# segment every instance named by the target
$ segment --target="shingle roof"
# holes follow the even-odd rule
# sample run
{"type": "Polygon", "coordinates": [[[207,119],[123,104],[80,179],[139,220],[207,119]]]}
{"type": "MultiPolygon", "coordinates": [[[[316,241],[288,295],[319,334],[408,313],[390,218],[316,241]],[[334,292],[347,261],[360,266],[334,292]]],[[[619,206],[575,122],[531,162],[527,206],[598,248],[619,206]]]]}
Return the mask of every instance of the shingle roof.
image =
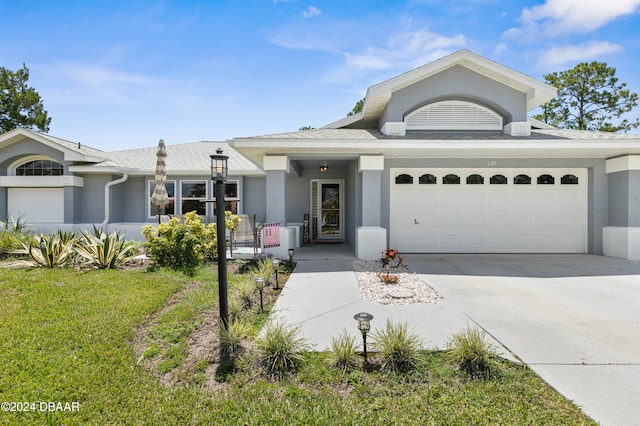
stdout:
{"type": "Polygon", "coordinates": [[[555,140],[603,140],[640,141],[640,134],[627,134],[557,129],[532,129],[530,136],[510,136],[498,131],[407,131],[405,136],[392,136],[386,135],[376,129],[329,129],[323,128],[286,133],[266,135],[245,138],[239,138],[235,140],[258,139],[274,139],[278,140],[289,139],[305,140],[303,139],[343,140],[463,140],[538,140],[542,139],[555,140]]]}
{"type": "MultiPolygon", "coordinates": [[[[221,148],[224,155],[229,156],[228,165],[231,174],[262,174],[261,170],[248,160],[224,142],[214,142],[206,141],[201,142],[167,145],[167,152],[166,165],[168,174],[182,173],[197,174],[210,174],[210,155],[215,153],[217,148],[221,148]]],[[[145,148],[113,152],[106,154],[110,160],[110,163],[129,170],[153,174],[155,169],[157,146],[145,148]]],[[[96,166],[106,166],[107,162],[96,166]]]]}

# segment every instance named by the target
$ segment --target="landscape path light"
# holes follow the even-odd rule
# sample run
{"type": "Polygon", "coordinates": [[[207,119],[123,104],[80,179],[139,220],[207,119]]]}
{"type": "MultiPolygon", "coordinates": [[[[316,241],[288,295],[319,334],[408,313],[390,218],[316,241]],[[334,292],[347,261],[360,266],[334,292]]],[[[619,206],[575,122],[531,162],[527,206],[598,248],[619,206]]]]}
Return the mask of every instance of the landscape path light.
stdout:
{"type": "Polygon", "coordinates": [[[259,291],[260,295],[260,301],[261,313],[264,309],[263,308],[263,292],[265,285],[265,278],[261,277],[255,277],[254,280],[259,291]]]}
{"type": "Polygon", "coordinates": [[[293,262],[293,257],[296,249],[290,248],[288,250],[289,261],[289,265],[292,266],[293,262]]]}
{"type": "Polygon", "coordinates": [[[370,314],[366,312],[360,312],[354,316],[354,319],[358,321],[358,328],[362,334],[363,338],[364,360],[367,364],[367,351],[366,338],[367,334],[370,330],[370,322],[374,317],[370,314]]]}
{"type": "Polygon", "coordinates": [[[274,268],[275,274],[276,287],[274,288],[277,290],[279,290],[279,281],[278,272],[279,268],[280,260],[276,258],[272,259],[272,264],[274,268]]]}

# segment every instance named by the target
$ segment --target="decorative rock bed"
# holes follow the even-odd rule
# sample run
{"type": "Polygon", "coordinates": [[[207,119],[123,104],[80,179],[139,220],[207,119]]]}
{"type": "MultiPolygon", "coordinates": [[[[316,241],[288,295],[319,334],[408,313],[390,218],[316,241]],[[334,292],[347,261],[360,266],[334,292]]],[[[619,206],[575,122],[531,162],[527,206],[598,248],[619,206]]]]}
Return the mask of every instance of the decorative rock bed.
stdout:
{"type": "Polygon", "coordinates": [[[396,267],[385,269],[381,261],[369,261],[357,260],[353,262],[353,268],[364,299],[382,304],[388,304],[401,305],[419,303],[425,303],[434,304],[439,302],[444,299],[430,286],[426,283],[417,275],[401,264],[396,267]],[[387,284],[381,281],[379,274],[386,274],[387,272],[392,275],[397,275],[399,279],[398,283],[391,284],[387,284]]]}

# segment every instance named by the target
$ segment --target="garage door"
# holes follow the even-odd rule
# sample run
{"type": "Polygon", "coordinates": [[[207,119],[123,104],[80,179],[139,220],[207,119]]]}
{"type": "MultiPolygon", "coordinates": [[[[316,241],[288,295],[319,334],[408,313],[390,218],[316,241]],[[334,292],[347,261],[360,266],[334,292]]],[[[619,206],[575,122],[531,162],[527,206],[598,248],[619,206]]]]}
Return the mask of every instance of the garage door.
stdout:
{"type": "Polygon", "coordinates": [[[585,253],[587,238],[587,169],[455,169],[390,169],[390,245],[402,252],[412,253],[585,253]]]}
{"type": "Polygon", "coordinates": [[[64,223],[64,188],[8,188],[8,215],[14,218],[20,217],[28,222],[37,223],[64,223]]]}

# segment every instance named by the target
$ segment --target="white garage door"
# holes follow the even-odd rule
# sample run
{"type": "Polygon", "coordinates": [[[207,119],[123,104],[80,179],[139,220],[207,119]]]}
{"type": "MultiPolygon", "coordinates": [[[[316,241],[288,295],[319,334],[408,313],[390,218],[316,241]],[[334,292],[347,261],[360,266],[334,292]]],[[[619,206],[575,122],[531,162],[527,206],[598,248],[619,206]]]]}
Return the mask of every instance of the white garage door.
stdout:
{"type": "Polygon", "coordinates": [[[391,169],[390,196],[390,246],[403,252],[426,253],[585,253],[587,238],[587,170],[583,169],[433,169],[391,169]]]}
{"type": "Polygon", "coordinates": [[[8,188],[8,215],[14,218],[20,217],[28,222],[37,223],[64,223],[64,188],[8,188]]]}

